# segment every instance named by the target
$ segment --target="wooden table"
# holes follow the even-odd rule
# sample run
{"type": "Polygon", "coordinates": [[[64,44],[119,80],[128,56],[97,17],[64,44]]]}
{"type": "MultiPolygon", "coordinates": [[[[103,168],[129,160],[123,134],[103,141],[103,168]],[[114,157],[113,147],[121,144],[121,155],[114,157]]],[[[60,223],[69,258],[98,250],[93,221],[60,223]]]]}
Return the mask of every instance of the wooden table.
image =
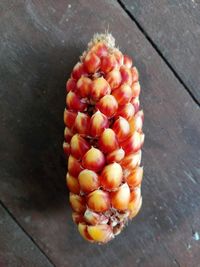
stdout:
{"type": "Polygon", "coordinates": [[[200,4],[198,0],[151,0],[136,0],[110,1],[106,0],[52,1],[27,0],[23,1],[6,0],[0,2],[0,28],[1,34],[0,55],[1,61],[0,70],[1,74],[0,109],[1,126],[0,131],[1,140],[0,169],[0,267],[54,266],[63,267],[137,267],[196,267],[200,266],[200,162],[200,44],[200,4]],[[103,32],[108,29],[113,33],[120,48],[126,53],[133,57],[136,65],[140,71],[142,90],[141,102],[145,112],[145,126],[146,140],[143,152],[143,161],[145,172],[142,192],[144,200],[142,211],[114,241],[104,246],[89,244],[80,237],[71,219],[71,212],[68,202],[68,194],[65,184],[65,163],[62,152],[63,126],[62,114],[65,103],[65,82],[73,66],[94,32],[103,32]]]}

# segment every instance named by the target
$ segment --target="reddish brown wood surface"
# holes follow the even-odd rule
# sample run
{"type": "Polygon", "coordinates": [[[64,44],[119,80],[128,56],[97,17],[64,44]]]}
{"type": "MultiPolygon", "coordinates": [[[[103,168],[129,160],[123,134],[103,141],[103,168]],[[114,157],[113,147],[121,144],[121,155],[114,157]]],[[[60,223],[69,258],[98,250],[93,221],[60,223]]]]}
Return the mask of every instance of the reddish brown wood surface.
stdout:
{"type": "Polygon", "coordinates": [[[194,97],[200,104],[200,74],[199,76],[200,63],[199,59],[200,55],[200,19],[200,1],[198,0],[142,0],[121,0],[120,2],[124,4],[125,8],[131,13],[134,19],[138,22],[140,26],[153,42],[155,46],[165,58],[194,97]]]}
{"type": "Polygon", "coordinates": [[[0,196],[2,202],[57,267],[92,266],[98,267],[102,266],[129,267],[135,266],[150,267],[171,267],[175,266],[198,267],[200,262],[200,242],[193,239],[193,232],[200,232],[200,143],[200,110],[189,95],[135,24],[127,15],[116,1],[49,1],[33,1],[8,1],[4,2],[0,28],[1,34],[1,64],[0,69],[2,82],[1,91],[0,121],[1,150],[0,157],[1,166],[0,177],[1,181],[0,196]],[[65,82],[73,66],[94,32],[102,32],[109,27],[122,51],[130,55],[139,69],[142,88],[142,103],[145,113],[145,127],[146,139],[143,155],[143,161],[145,172],[142,192],[144,201],[142,210],[136,219],[112,242],[104,246],[92,245],[82,240],[71,220],[71,212],[68,202],[68,195],[65,185],[65,162],[62,155],[63,123],[62,117],[65,100],[65,82]]]}
{"type": "Polygon", "coordinates": [[[41,252],[37,247],[31,240],[16,223],[10,216],[1,204],[0,205],[0,262],[0,267],[19,267],[23,266],[34,267],[51,267],[53,266],[41,252]]]}

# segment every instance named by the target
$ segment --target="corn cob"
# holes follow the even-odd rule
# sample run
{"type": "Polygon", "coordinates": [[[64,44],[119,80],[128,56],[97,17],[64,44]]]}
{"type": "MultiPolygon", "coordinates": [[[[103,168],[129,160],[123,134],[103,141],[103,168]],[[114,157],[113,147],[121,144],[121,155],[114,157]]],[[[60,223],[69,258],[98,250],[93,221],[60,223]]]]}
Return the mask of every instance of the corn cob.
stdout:
{"type": "Polygon", "coordinates": [[[115,46],[115,40],[111,34],[95,34],[79,61],[75,66],[66,84],[66,107],[64,111],[64,121],[65,125],[63,149],[68,161],[68,171],[66,177],[67,185],[70,191],[69,201],[73,210],[72,215],[73,221],[78,225],[78,229],[81,235],[90,242],[105,243],[109,241],[119,234],[128,220],[136,216],[142,206],[141,187],[144,168],[140,166],[141,158],[141,148],[144,142],[144,136],[142,129],[144,116],[143,111],[139,109],[140,84],[138,80],[139,76],[137,69],[133,67],[131,58],[121,53],[115,46]]]}

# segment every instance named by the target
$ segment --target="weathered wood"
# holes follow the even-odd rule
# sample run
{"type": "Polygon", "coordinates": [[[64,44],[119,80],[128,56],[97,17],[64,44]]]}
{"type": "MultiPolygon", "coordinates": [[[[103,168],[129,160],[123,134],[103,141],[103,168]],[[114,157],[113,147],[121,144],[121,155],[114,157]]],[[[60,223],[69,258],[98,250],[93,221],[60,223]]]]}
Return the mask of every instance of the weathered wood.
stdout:
{"type": "Polygon", "coordinates": [[[0,155],[1,169],[0,177],[1,181],[0,194],[1,199],[21,224],[57,266],[93,266],[98,267],[102,266],[129,267],[135,266],[150,267],[171,267],[176,266],[197,267],[200,261],[199,251],[200,243],[192,238],[193,231],[200,232],[200,219],[199,215],[200,203],[200,143],[200,110],[157,53],[116,1],[93,0],[73,1],[33,1],[21,2],[4,2],[4,12],[1,16],[1,63],[0,68],[2,80],[0,113],[1,123],[0,131],[1,141],[1,151],[0,155]],[[146,140],[143,160],[145,167],[145,173],[142,193],[144,200],[143,208],[139,216],[112,242],[104,247],[86,243],[79,235],[72,222],[65,183],[65,164],[62,154],[63,123],[62,117],[65,100],[65,82],[75,62],[94,32],[104,31],[109,26],[110,31],[117,37],[117,42],[124,52],[134,57],[134,62],[139,67],[143,92],[142,103],[145,113],[145,126],[146,140]]]}
{"type": "Polygon", "coordinates": [[[10,216],[7,211],[3,208],[0,203],[0,266],[3,267],[28,267],[26,266],[33,267],[54,267],[41,252],[37,247],[31,240],[22,230],[10,216]]]}
{"type": "Polygon", "coordinates": [[[146,0],[121,0],[121,1],[148,35],[152,40],[163,55],[200,104],[200,74],[199,76],[200,63],[199,59],[200,55],[200,26],[199,22],[200,14],[200,2],[197,0],[184,0],[180,1],[158,0],[154,0],[150,1],[146,0]]]}

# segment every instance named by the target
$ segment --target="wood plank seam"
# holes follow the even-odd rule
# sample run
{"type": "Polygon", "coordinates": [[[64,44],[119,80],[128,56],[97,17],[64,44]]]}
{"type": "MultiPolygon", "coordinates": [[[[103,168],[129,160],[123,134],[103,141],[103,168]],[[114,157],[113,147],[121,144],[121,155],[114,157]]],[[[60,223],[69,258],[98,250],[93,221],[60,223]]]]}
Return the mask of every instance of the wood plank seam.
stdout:
{"type": "Polygon", "coordinates": [[[148,34],[140,24],[135,18],[132,14],[126,7],[126,6],[121,0],[117,0],[117,1],[122,8],[127,14],[135,23],[136,25],[148,41],[156,51],[169,68],[177,79],[185,89],[196,104],[200,107],[200,103],[196,97],[193,94],[191,90],[185,83],[180,76],[175,70],[166,58],[161,51],[148,34]]]}
{"type": "Polygon", "coordinates": [[[41,248],[36,242],[24,228],[19,223],[10,211],[4,204],[2,201],[3,200],[0,200],[0,204],[6,211],[17,225],[23,232],[31,241],[38,249],[51,264],[52,266],[56,267],[56,266],[48,256],[41,248]]]}

